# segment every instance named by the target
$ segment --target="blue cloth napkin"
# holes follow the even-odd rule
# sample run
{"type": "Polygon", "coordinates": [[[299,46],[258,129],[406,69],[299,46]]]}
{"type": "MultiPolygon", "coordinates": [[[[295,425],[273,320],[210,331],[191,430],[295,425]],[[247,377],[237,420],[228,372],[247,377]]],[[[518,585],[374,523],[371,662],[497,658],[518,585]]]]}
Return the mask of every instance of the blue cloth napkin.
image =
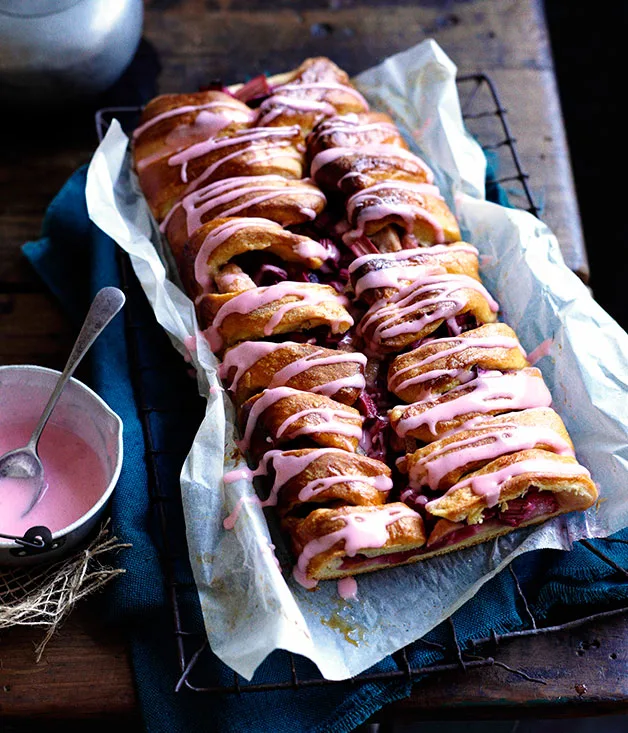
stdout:
{"type": "MultiPolygon", "coordinates": [[[[352,730],[385,705],[410,694],[409,684],[398,681],[216,696],[183,687],[175,692],[180,675],[169,594],[160,562],[162,539],[156,528],[154,505],[149,496],[144,433],[129,365],[124,319],[118,315],[91,351],[91,385],[123,419],[125,460],[112,503],[112,517],[114,534],[134,546],[116,557],[126,573],[110,587],[102,613],[128,632],[138,696],[146,728],[151,733],[193,733],[213,730],[254,733],[314,732],[339,733],[352,730]]],[[[103,286],[121,284],[115,243],[89,221],[85,200],[86,168],[81,168],[69,180],[48,208],[40,240],[25,244],[23,252],[77,324],[83,319],[93,295],[103,286]]],[[[194,436],[196,424],[189,419],[190,411],[203,410],[184,365],[155,321],[138,284],[133,282],[132,295],[139,322],[132,325],[141,336],[135,357],[144,376],[143,397],[151,406],[147,425],[155,444],[160,481],[177,487],[180,468],[194,436]]],[[[580,544],[571,552],[541,551],[524,555],[513,563],[533,613],[540,620],[569,612],[570,618],[628,603],[628,582],[608,564],[580,544]]],[[[467,640],[529,627],[529,619],[511,573],[505,571],[488,583],[453,618],[456,637],[463,649],[467,640]]],[[[179,589],[180,614],[188,626],[185,631],[197,633],[203,629],[199,605],[187,557],[181,509],[174,505],[168,509],[169,553],[178,556],[171,571],[179,589]]],[[[408,648],[409,663],[418,667],[456,657],[451,624],[445,623],[408,648]]],[[[233,673],[207,651],[192,672],[189,681],[195,685],[233,684],[233,673]]],[[[254,683],[290,680],[289,657],[278,651],[269,657],[255,675],[254,683]]],[[[614,540],[628,540],[628,530],[610,539],[593,542],[622,567],[628,567],[628,545],[614,540]]],[[[298,659],[297,669],[300,679],[317,675],[309,661],[298,659]]],[[[390,656],[369,671],[393,671],[400,667],[390,656]]]]}

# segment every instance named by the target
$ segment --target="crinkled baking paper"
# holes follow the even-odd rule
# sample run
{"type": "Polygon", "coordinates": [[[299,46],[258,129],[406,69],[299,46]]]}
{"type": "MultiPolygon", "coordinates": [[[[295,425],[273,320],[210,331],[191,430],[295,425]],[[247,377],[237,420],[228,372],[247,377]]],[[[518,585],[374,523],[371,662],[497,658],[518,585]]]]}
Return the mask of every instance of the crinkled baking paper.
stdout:
{"type": "Polygon", "coordinates": [[[266,519],[258,504],[245,501],[233,531],[223,529],[223,520],[241,498],[253,495],[253,487],[244,480],[225,487],[222,473],[242,464],[234,445],[234,411],[216,376],[216,360],[198,330],[192,302],[168,276],[171,271],[158,232],[131,171],[127,138],[115,120],[92,160],[87,178],[87,201],[91,219],[129,253],[135,271],[159,321],[182,356],[191,352],[201,394],[207,397],[207,412],[180,476],[190,555],[209,641],[217,656],[248,680],[271,651],[279,647],[309,657],[327,679],[351,677],[421,636],[452,614],[516,556],[538,548],[569,549],[575,539],[606,536],[628,525],[628,336],[593,300],[584,284],[565,267],[557,241],[545,225],[526,212],[507,209],[484,200],[485,159],[477,143],[464,131],[455,80],[456,68],[434,41],[427,41],[361,74],[355,82],[375,108],[390,112],[411,144],[437,172],[437,182],[461,222],[464,238],[480,249],[484,283],[501,305],[501,318],[514,328],[527,352],[551,339],[550,353],[538,362],[572,438],[580,461],[589,468],[604,500],[586,513],[557,518],[541,526],[518,530],[491,542],[416,564],[358,576],[358,599],[347,603],[339,598],[335,582],[322,582],[314,592],[305,590],[278,570],[266,519]]]}

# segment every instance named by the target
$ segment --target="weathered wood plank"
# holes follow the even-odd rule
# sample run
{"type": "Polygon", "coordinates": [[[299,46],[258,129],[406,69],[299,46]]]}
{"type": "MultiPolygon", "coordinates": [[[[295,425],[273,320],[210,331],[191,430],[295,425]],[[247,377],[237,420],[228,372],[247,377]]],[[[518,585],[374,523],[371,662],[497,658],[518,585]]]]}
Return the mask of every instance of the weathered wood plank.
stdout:
{"type": "Polygon", "coordinates": [[[544,683],[533,682],[498,666],[467,672],[455,672],[428,678],[416,686],[411,697],[388,708],[387,713],[416,719],[418,715],[429,718],[494,717],[502,710],[502,715],[512,717],[515,708],[517,716],[535,716],[544,717],[558,714],[591,715],[596,713],[628,711],[628,698],[626,682],[628,678],[628,651],[625,643],[628,624],[627,617],[619,617],[603,622],[590,623],[576,630],[504,642],[495,650],[482,650],[485,656],[492,655],[495,659],[544,683]]]}
{"type": "Polygon", "coordinates": [[[35,660],[35,646],[43,637],[44,631],[40,629],[16,629],[7,634],[0,635],[0,718],[33,718],[41,716],[70,718],[95,716],[104,717],[125,716],[134,717],[135,697],[131,671],[123,638],[117,630],[102,628],[92,602],[75,611],[47,646],[39,664],[35,660]]]}
{"type": "Polygon", "coordinates": [[[510,68],[551,69],[547,36],[540,21],[536,4],[511,0],[474,0],[467,2],[448,3],[446,13],[439,7],[389,5],[385,8],[357,5],[335,9],[303,9],[302,5],[280,8],[271,13],[266,10],[203,10],[196,4],[185,4],[179,12],[146,10],[145,36],[155,45],[164,64],[161,85],[162,91],[193,89],[217,77],[232,83],[260,73],[275,73],[297,65],[308,55],[328,55],[353,75],[393,54],[416,44],[428,37],[433,37],[441,44],[463,71],[471,71],[510,68]]]}

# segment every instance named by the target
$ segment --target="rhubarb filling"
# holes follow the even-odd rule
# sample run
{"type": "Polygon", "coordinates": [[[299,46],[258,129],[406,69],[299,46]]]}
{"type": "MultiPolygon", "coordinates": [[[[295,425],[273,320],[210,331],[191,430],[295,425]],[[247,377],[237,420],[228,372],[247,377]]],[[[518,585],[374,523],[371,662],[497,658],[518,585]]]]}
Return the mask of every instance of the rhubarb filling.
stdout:
{"type": "Polygon", "coordinates": [[[481,535],[488,535],[505,526],[515,528],[525,523],[550,517],[558,511],[559,504],[554,494],[533,488],[525,495],[509,502],[507,508],[499,511],[489,510],[485,513],[483,523],[464,525],[451,523],[452,529],[439,537],[433,542],[428,541],[424,547],[370,557],[363,554],[343,558],[340,569],[354,571],[359,568],[400,564],[419,556],[459,544],[481,535]]]}

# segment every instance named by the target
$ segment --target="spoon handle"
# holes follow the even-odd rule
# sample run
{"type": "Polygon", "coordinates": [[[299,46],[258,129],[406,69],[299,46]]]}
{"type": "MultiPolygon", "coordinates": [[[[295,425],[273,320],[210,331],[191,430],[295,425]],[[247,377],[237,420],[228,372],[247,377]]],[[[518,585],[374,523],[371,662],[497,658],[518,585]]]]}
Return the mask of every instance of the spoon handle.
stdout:
{"type": "Polygon", "coordinates": [[[85,354],[99,335],[124,305],[125,297],[122,291],[114,287],[107,287],[100,290],[96,295],[92,303],[65,367],[33,432],[28,445],[31,449],[35,450],[42,432],[66,384],[85,354]]]}

